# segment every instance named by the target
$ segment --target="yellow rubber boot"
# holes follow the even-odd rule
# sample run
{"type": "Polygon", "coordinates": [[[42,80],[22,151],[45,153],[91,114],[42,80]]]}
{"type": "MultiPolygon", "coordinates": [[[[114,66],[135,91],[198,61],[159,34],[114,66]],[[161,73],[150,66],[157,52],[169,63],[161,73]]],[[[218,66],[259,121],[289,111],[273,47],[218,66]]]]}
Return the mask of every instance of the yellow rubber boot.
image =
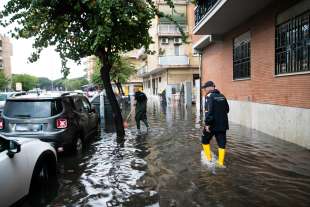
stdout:
{"type": "Polygon", "coordinates": [[[210,144],[202,144],[205,156],[206,156],[208,161],[211,161],[212,158],[211,153],[211,149],[210,144]]]}
{"type": "Polygon", "coordinates": [[[218,151],[218,159],[217,163],[219,167],[224,167],[225,152],[225,149],[221,148],[219,148],[218,151]]]}

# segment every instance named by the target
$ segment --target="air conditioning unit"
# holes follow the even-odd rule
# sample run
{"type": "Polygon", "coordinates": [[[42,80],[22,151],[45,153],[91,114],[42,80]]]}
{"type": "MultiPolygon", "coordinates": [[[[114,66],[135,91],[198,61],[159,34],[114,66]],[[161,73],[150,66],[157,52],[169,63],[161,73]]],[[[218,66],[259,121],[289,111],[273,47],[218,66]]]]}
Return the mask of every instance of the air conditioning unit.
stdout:
{"type": "Polygon", "coordinates": [[[161,38],[161,44],[169,44],[169,39],[167,38],[161,38]]]}
{"type": "Polygon", "coordinates": [[[182,44],[182,39],[178,37],[179,38],[174,38],[174,44],[182,44]]]}

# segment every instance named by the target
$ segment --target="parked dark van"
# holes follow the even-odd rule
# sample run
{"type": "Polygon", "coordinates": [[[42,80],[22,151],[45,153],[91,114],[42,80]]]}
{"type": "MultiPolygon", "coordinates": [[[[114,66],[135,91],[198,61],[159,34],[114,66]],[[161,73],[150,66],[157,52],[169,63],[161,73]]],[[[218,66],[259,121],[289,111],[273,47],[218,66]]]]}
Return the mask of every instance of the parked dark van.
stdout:
{"type": "Polygon", "coordinates": [[[64,93],[62,94],[53,94],[29,95],[12,98],[7,99],[0,122],[0,134],[10,137],[22,137],[37,138],[43,141],[52,143],[58,152],[69,151],[69,150],[78,151],[82,150],[85,142],[92,137],[98,132],[98,115],[85,96],[77,94],[64,93]]]}

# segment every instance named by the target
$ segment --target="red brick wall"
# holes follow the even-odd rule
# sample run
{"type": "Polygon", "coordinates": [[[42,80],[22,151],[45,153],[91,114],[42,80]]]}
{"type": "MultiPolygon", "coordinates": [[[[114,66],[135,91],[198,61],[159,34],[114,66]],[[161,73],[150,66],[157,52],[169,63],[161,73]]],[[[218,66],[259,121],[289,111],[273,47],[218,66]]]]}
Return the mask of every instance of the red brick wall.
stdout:
{"type": "Polygon", "coordinates": [[[310,108],[310,74],[279,77],[274,77],[275,63],[275,20],[278,9],[277,6],[270,6],[255,16],[250,20],[224,36],[223,42],[214,43],[205,49],[203,54],[202,69],[202,82],[209,80],[213,80],[218,88],[225,94],[228,99],[234,100],[249,101],[287,106],[306,108],[310,108]],[[233,81],[232,43],[234,38],[247,31],[251,31],[251,80],[233,81]]]}

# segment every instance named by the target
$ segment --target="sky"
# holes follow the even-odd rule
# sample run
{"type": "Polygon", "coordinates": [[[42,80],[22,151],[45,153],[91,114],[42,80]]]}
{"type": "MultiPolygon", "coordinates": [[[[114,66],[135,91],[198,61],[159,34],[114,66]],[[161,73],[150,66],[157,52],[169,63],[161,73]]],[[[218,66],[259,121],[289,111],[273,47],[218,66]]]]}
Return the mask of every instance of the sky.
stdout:
{"type": "MultiPolygon", "coordinates": [[[[33,75],[39,77],[46,77],[52,80],[64,77],[61,73],[61,60],[57,52],[55,52],[53,47],[49,47],[42,51],[40,58],[37,62],[33,63],[28,63],[28,58],[34,50],[33,50],[32,46],[33,40],[29,39],[21,39],[17,40],[12,38],[11,41],[13,48],[13,56],[11,57],[12,73],[15,74],[28,74],[33,75]]],[[[81,65],[78,65],[73,62],[68,62],[68,67],[71,68],[69,78],[73,78],[80,77],[85,75],[85,71],[83,70],[87,67],[84,60],[81,65]]],[[[11,36],[7,32],[7,28],[0,27],[0,33],[7,36],[11,36]]],[[[0,10],[2,10],[4,5],[9,0],[0,0],[0,10]]]]}

